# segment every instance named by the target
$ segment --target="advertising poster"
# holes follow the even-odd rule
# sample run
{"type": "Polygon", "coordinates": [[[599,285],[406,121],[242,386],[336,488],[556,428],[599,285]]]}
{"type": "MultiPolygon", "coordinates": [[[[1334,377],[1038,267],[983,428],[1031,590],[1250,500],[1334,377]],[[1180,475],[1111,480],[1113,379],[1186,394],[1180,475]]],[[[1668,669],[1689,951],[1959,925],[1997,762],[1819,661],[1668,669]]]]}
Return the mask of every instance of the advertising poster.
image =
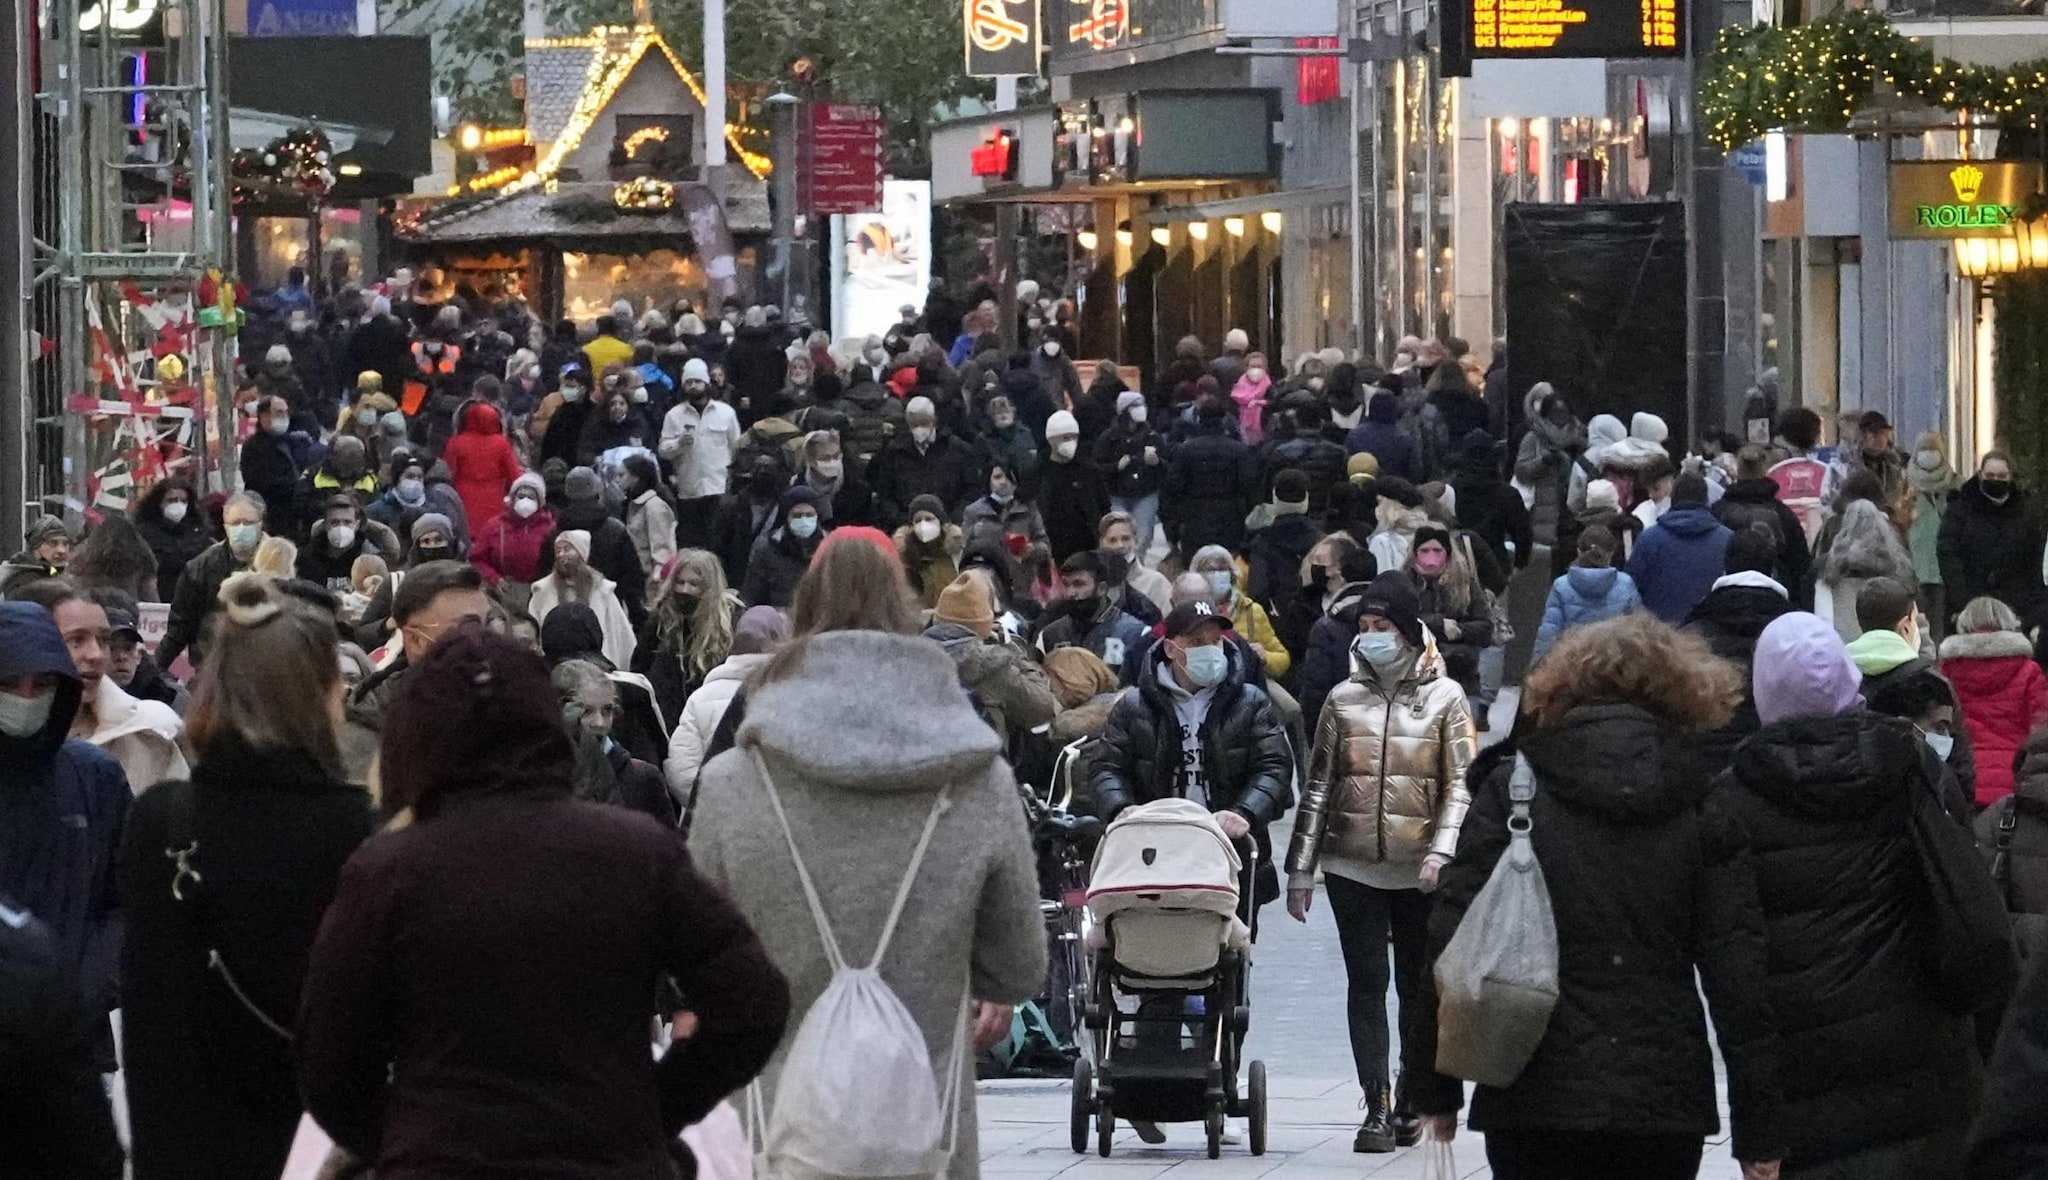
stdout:
{"type": "Polygon", "coordinates": [[[905,303],[923,309],[931,271],[931,188],[929,180],[886,180],[881,210],[834,217],[833,280],[836,288],[834,336],[840,339],[884,334],[899,320],[899,310],[905,303]]]}

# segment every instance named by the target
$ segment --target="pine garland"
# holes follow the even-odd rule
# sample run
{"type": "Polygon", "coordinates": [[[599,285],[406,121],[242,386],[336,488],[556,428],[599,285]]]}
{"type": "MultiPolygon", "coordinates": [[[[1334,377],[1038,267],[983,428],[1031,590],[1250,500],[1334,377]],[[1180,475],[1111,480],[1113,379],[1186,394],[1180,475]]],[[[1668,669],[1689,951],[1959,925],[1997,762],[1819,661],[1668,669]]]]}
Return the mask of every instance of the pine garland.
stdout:
{"type": "Polygon", "coordinates": [[[1768,131],[1840,132],[1881,87],[1937,108],[2002,119],[2024,118],[2037,122],[2048,110],[2048,58],[1997,68],[1969,65],[1941,57],[1895,30],[1884,16],[1864,8],[1839,12],[1799,27],[1735,26],[1724,28],[1712,53],[1703,64],[1698,82],[1698,106],[1710,139],[1726,152],[1753,141],[1768,131]]]}

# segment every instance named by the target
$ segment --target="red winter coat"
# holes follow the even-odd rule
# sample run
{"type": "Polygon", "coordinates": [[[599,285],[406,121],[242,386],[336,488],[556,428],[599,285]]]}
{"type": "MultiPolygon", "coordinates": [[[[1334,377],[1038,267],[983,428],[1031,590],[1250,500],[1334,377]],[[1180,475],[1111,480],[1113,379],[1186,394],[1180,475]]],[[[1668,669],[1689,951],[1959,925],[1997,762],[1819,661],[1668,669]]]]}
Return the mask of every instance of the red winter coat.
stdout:
{"type": "Polygon", "coordinates": [[[501,509],[511,483],[523,470],[503,430],[498,410],[486,402],[474,402],[464,410],[460,433],[448,442],[442,457],[449,467],[452,483],[461,499],[471,522],[488,520],[501,509]]]}
{"type": "Polygon", "coordinates": [[[508,508],[502,508],[483,526],[473,532],[471,560],[493,585],[504,579],[531,584],[551,571],[554,556],[545,543],[558,524],[551,510],[543,506],[530,517],[522,519],[508,508]]]}
{"type": "Polygon", "coordinates": [[[1940,672],[1953,683],[1976,760],[1975,804],[1981,809],[1994,803],[2014,790],[2014,759],[2030,732],[2048,713],[2048,678],[2033,658],[2032,646],[2025,636],[2011,631],[1953,635],[1940,645],[1940,672]]]}

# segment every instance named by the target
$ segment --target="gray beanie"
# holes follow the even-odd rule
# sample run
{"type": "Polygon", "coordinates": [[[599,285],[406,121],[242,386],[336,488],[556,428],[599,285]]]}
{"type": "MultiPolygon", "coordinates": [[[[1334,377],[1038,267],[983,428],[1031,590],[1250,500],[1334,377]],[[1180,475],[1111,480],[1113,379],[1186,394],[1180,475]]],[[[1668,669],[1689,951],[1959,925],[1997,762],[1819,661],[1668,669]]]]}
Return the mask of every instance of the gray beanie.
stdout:
{"type": "Polygon", "coordinates": [[[570,471],[565,480],[564,491],[570,501],[595,501],[601,496],[603,485],[601,479],[594,469],[588,466],[578,466],[570,471]]]}
{"type": "Polygon", "coordinates": [[[439,532],[453,544],[455,537],[455,532],[449,517],[441,513],[430,512],[424,513],[415,520],[410,530],[410,539],[416,541],[428,532],[439,532]]]}

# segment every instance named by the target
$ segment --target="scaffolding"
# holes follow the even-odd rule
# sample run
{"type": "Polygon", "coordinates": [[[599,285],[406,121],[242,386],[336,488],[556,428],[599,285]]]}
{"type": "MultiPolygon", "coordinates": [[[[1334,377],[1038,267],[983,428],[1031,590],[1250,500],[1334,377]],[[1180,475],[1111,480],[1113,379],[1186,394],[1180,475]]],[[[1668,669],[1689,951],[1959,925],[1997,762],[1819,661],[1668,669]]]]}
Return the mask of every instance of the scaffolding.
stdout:
{"type": "Polygon", "coordinates": [[[170,474],[219,491],[235,470],[233,247],[224,0],[47,0],[28,35],[34,82],[26,172],[30,177],[26,356],[28,424],[24,483],[32,505],[76,520],[127,508],[130,497],[170,474]]]}

